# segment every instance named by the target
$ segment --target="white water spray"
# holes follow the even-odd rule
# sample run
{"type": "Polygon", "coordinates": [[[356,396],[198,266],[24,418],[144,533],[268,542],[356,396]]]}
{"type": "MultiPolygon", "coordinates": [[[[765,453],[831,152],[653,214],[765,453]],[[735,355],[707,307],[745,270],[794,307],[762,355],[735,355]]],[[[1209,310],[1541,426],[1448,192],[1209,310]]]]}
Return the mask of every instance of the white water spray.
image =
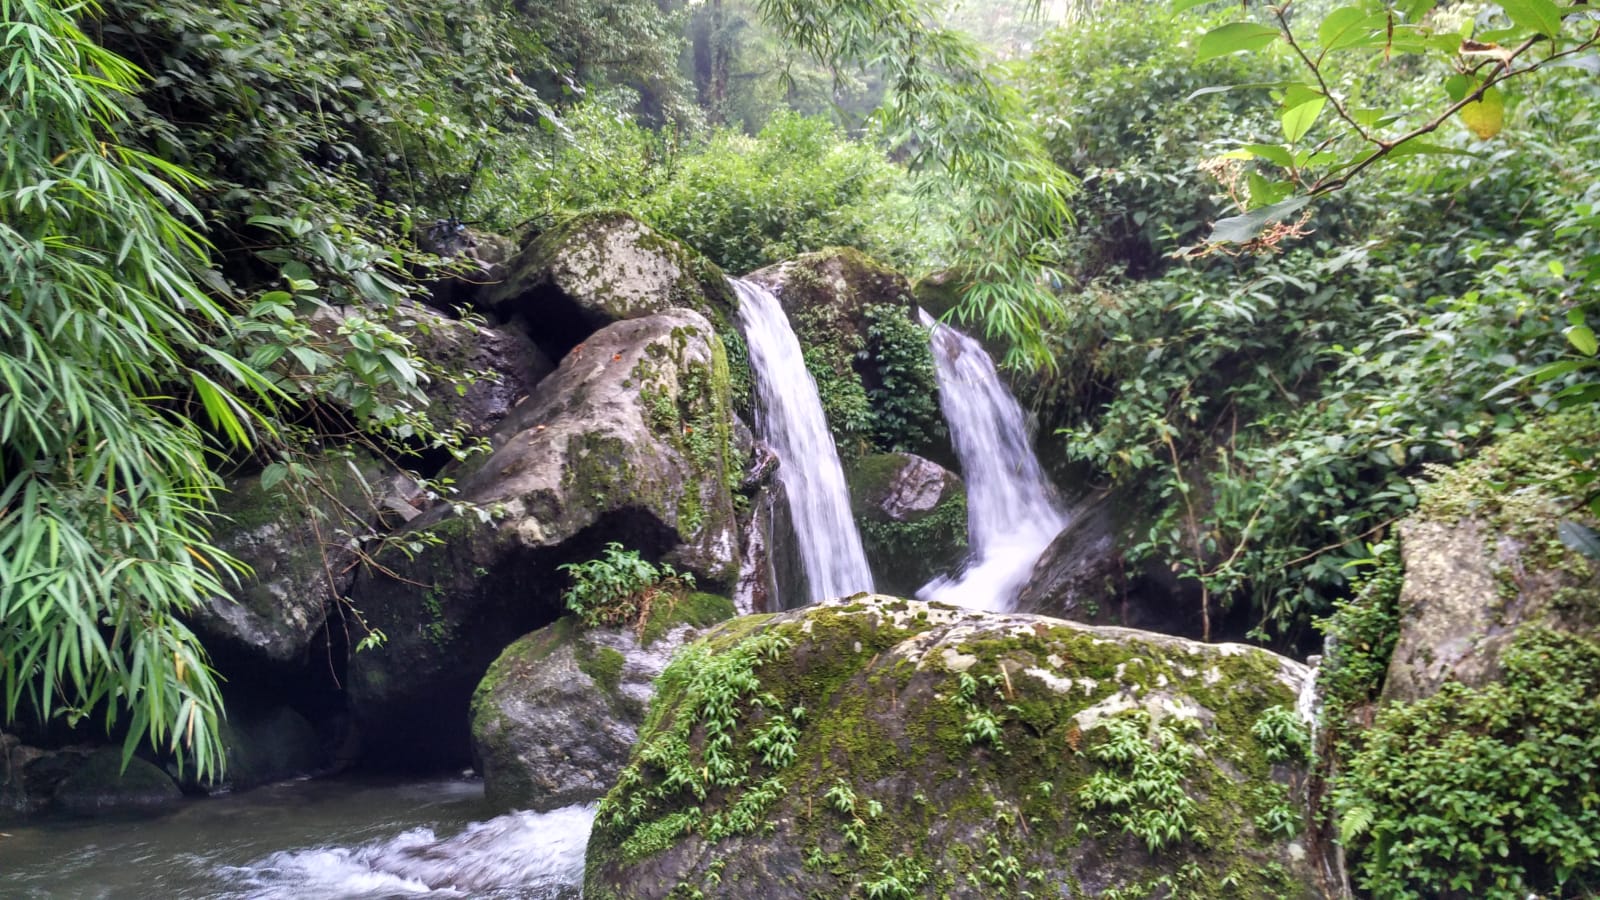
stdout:
{"type": "Polygon", "coordinates": [[[851,511],[847,486],[834,441],[829,431],[815,381],[806,369],[801,347],[777,299],[762,286],[740,279],[729,279],[739,298],[738,318],[749,348],[749,357],[757,389],[756,432],[772,446],[781,461],[776,475],[785,488],[809,588],[808,603],[873,590],[872,577],[851,511]]]}
{"type": "Polygon", "coordinates": [[[940,402],[967,487],[970,558],[960,573],[935,579],[918,591],[919,598],[993,611],[1011,610],[1037,559],[1069,521],[1054,500],[1052,490],[1030,446],[1021,408],[1006,388],[987,352],[973,339],[939,323],[923,311],[921,321],[929,327],[940,392],[940,402]]]}

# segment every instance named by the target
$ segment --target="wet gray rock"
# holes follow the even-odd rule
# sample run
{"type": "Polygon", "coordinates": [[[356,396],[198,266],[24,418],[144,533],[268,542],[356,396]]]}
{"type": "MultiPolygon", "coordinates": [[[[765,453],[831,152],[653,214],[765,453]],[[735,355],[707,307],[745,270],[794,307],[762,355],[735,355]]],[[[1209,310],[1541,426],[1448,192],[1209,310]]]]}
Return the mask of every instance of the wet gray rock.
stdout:
{"type": "Polygon", "coordinates": [[[452,222],[442,220],[419,230],[417,241],[419,249],[439,256],[448,266],[430,286],[429,304],[442,311],[452,312],[475,305],[483,288],[504,281],[508,273],[506,264],[517,250],[515,242],[508,238],[452,222]]]}
{"type": "Polygon", "coordinates": [[[429,400],[429,416],[440,427],[462,427],[469,435],[486,436],[518,403],[526,399],[540,380],[556,368],[554,363],[518,328],[498,327],[443,316],[417,306],[403,323],[417,355],[434,365],[438,371],[423,388],[429,400]]]}
{"type": "Polygon", "coordinates": [[[967,546],[966,488],[958,475],[918,455],[906,453],[871,454],[851,462],[847,472],[853,513],[862,532],[863,542],[876,583],[885,591],[909,595],[936,576],[950,573],[965,558],[967,546]]]}
{"type": "Polygon", "coordinates": [[[725,330],[736,301],[720,270],[702,256],[622,212],[602,211],[582,214],[538,236],[508,263],[509,275],[481,295],[485,307],[504,320],[522,322],[535,342],[553,356],[562,355],[599,329],[618,321],[653,315],[674,307],[694,309],[720,330],[725,330]]]}
{"type": "Polygon", "coordinates": [[[735,446],[725,353],[709,322],[693,311],[676,310],[612,324],[588,338],[505,420],[490,439],[494,451],[456,474],[459,500],[477,510],[460,517],[444,504],[414,522],[439,540],[414,557],[387,560],[387,572],[364,573],[352,592],[355,605],[388,639],[385,645],[353,656],[348,686],[369,754],[419,765],[458,765],[468,757],[467,701],[487,666],[510,641],[557,618],[567,579],[555,567],[596,557],[609,540],[695,575],[704,590],[728,591],[737,575],[739,539],[730,490],[742,468],[735,446]]]}
{"type": "Polygon", "coordinates": [[[304,663],[332,605],[345,595],[354,577],[359,539],[388,511],[395,522],[417,514],[411,503],[419,494],[414,482],[394,468],[362,453],[332,454],[310,464],[316,483],[286,479],[270,488],[263,488],[260,474],[231,480],[228,492],[220,497],[215,537],[216,545],[251,567],[231,596],[206,598],[191,614],[192,624],[208,649],[238,654],[269,665],[292,667],[304,663]]]}
{"type": "Polygon", "coordinates": [[[53,809],[72,815],[93,815],[115,813],[152,811],[174,805],[182,799],[182,793],[172,778],[154,764],[137,757],[132,758],[123,770],[120,750],[108,747],[97,750],[59,784],[53,799],[53,809]]]}
{"type": "Polygon", "coordinates": [[[678,648],[705,628],[733,615],[732,605],[724,598],[696,593],[652,612],[652,621],[644,628],[580,628],[570,616],[512,643],[490,667],[473,696],[472,733],[475,764],[484,778],[486,797],[497,807],[544,810],[598,800],[609,788],[625,763],[653,694],[653,682],[678,648]]]}

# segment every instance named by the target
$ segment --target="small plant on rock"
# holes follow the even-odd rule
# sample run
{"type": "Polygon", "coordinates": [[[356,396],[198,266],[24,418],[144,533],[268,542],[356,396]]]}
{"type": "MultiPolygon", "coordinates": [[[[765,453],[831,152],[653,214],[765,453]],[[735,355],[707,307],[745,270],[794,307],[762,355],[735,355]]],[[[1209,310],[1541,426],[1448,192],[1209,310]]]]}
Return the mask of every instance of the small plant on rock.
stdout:
{"type": "Polygon", "coordinates": [[[619,542],[609,542],[601,558],[579,563],[569,563],[557,567],[570,575],[573,583],[562,595],[567,607],[588,627],[635,625],[641,628],[648,619],[653,605],[664,598],[670,601],[695,585],[690,573],[680,573],[668,564],[657,565],[642,559],[637,551],[625,550],[619,542]]]}

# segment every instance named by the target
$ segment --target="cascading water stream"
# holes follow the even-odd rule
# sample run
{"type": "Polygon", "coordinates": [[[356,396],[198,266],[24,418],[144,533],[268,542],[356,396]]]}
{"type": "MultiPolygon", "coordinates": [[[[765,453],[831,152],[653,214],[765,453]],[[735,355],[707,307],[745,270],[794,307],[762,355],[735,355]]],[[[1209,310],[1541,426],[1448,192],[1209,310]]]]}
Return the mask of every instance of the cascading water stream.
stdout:
{"type": "Polygon", "coordinates": [[[994,611],[1010,610],[1039,556],[1069,521],[1055,503],[1051,488],[1030,445],[1021,408],[1005,386],[987,352],[975,340],[941,324],[922,311],[921,320],[930,330],[941,404],[966,483],[970,558],[959,574],[937,578],[918,591],[919,598],[994,611]]]}
{"type": "Polygon", "coordinates": [[[740,279],[729,279],[739,299],[738,318],[747,343],[757,392],[756,432],[771,445],[779,458],[778,478],[785,488],[809,589],[808,603],[873,590],[873,580],[851,511],[846,481],[833,438],[829,431],[815,381],[805,367],[801,347],[777,299],[762,286],[740,279]]]}

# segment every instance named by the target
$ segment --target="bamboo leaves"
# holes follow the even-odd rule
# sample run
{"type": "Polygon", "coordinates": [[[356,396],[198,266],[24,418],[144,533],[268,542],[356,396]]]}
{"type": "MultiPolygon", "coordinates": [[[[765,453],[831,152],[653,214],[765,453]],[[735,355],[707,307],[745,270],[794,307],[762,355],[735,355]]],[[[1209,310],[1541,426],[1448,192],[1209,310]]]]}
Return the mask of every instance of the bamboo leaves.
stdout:
{"type": "Polygon", "coordinates": [[[0,118],[9,145],[0,184],[0,352],[0,567],[0,675],[6,720],[22,715],[102,716],[108,729],[128,715],[127,755],[146,740],[213,776],[223,761],[215,738],[221,699],[199,643],[175,616],[207,596],[222,594],[230,559],[209,545],[204,516],[219,485],[208,464],[214,448],[174,388],[192,390],[197,409],[225,441],[248,446],[263,420],[252,404],[263,402],[268,386],[248,365],[210,346],[231,316],[197,286],[193,273],[206,267],[206,242],[183,218],[197,215],[183,194],[200,183],[183,169],[116,142],[138,70],[88,39],[60,5],[42,0],[12,0],[0,42],[0,81],[15,89],[0,118]]]}

